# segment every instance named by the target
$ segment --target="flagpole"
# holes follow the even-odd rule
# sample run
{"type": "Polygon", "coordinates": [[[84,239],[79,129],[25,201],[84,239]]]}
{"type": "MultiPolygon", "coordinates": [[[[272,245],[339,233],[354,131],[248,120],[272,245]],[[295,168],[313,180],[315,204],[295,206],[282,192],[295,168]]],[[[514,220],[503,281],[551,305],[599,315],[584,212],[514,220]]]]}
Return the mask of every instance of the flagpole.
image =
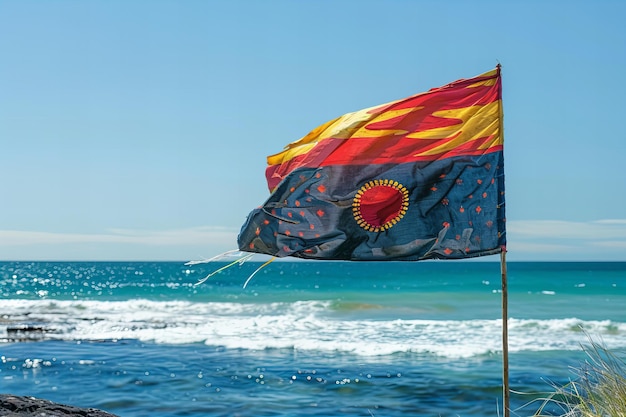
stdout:
{"type": "Polygon", "coordinates": [[[509,417],[510,413],[510,397],[509,380],[508,335],[508,296],[507,279],[506,256],[506,249],[503,249],[501,253],[501,267],[502,289],[502,342],[503,378],[503,399],[504,417],[509,417]]]}

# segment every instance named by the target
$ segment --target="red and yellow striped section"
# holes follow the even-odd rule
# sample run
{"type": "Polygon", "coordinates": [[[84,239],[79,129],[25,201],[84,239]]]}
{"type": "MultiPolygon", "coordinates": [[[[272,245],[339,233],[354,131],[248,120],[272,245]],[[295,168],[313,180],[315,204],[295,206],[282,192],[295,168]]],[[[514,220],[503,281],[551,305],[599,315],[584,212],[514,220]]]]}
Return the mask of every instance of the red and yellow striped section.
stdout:
{"type": "Polygon", "coordinates": [[[500,67],[470,79],[462,79],[441,87],[400,100],[343,115],[318,127],[301,139],[286,146],[282,152],[268,157],[267,179],[270,190],[274,189],[282,179],[297,168],[339,165],[396,164],[411,162],[430,161],[461,155],[478,155],[502,150],[503,138],[501,127],[502,120],[500,67]]]}

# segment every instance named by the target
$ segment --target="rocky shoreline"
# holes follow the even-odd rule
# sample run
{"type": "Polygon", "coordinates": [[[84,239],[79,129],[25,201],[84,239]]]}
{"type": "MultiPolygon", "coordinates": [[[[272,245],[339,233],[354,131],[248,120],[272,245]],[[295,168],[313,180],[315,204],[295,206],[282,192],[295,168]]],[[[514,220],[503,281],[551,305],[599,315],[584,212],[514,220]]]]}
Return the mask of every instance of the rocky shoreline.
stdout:
{"type": "Polygon", "coordinates": [[[0,417],[70,417],[118,417],[118,416],[93,408],[82,408],[53,402],[48,400],[26,396],[21,396],[6,394],[0,394],[0,417]]]}

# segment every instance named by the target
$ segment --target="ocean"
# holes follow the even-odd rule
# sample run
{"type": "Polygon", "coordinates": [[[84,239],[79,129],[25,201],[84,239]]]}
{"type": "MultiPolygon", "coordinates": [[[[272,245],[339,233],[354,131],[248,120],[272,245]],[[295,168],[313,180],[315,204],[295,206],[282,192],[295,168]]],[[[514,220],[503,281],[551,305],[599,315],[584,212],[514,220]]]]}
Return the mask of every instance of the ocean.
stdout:
{"type": "MultiPolygon", "coordinates": [[[[262,263],[250,261],[232,266],[198,285],[199,281],[225,263],[187,265],[183,262],[0,262],[0,393],[33,396],[81,407],[96,407],[123,417],[194,416],[446,416],[502,416],[502,357],[501,282],[499,257],[492,261],[444,261],[364,263],[309,261],[274,261],[255,275],[244,289],[243,284],[262,263]]],[[[626,348],[626,263],[560,263],[508,262],[509,356],[512,416],[530,416],[540,407],[538,400],[575,376],[570,368],[580,366],[586,358],[582,347],[594,339],[622,358],[626,348]]]]}

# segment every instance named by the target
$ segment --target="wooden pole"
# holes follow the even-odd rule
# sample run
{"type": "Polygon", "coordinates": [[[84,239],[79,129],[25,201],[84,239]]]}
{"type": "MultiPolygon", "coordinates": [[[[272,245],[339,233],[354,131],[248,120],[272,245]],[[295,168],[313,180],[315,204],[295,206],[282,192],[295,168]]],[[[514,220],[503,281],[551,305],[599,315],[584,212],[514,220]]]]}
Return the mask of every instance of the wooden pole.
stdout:
{"type": "MultiPolygon", "coordinates": [[[[502,299],[502,337],[503,383],[503,417],[510,417],[510,400],[509,377],[509,363],[508,340],[508,293],[507,278],[506,255],[506,247],[502,247],[501,256],[502,299]]],[[[502,100],[500,100],[500,111],[499,124],[502,141],[504,141],[503,113],[502,100]]],[[[498,62],[497,66],[498,76],[500,76],[501,66],[498,62]]]]}
{"type": "Polygon", "coordinates": [[[510,417],[510,397],[509,380],[508,335],[508,296],[507,279],[506,256],[506,249],[503,249],[501,253],[501,266],[502,288],[502,342],[503,346],[502,350],[503,370],[503,399],[504,417],[510,417]]]}

